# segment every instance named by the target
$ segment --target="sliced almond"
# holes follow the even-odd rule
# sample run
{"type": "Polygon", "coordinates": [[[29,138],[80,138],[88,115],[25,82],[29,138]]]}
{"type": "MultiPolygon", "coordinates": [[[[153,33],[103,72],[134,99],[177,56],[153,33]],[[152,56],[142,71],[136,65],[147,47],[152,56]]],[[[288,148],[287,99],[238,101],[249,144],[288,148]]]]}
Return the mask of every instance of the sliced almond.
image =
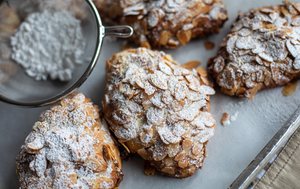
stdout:
{"type": "Polygon", "coordinates": [[[192,61],[187,62],[181,66],[184,68],[191,70],[195,68],[196,68],[201,65],[201,61],[196,60],[192,60],[192,61]]]}
{"type": "Polygon", "coordinates": [[[193,141],[189,140],[191,139],[188,139],[184,140],[182,144],[182,148],[187,152],[191,149],[194,144],[193,141]]]}
{"type": "Polygon", "coordinates": [[[148,24],[146,16],[142,21],[141,24],[142,32],[145,36],[147,34],[148,24]]]}
{"type": "Polygon", "coordinates": [[[188,161],[186,160],[182,160],[184,161],[179,161],[178,164],[178,166],[182,168],[186,168],[188,164],[188,161]]]}
{"type": "Polygon", "coordinates": [[[202,86],[204,84],[204,85],[207,85],[212,87],[213,84],[212,84],[212,81],[209,80],[208,77],[201,76],[200,78],[202,86]],[[211,85],[212,84],[212,85],[211,85]]]}
{"type": "Polygon", "coordinates": [[[168,158],[164,159],[164,165],[168,167],[174,166],[174,163],[173,158],[167,157],[168,158]]]}
{"type": "Polygon", "coordinates": [[[192,34],[191,30],[181,30],[177,32],[176,36],[182,45],[184,46],[188,43],[186,42],[189,42],[192,36],[192,34]]]}
{"type": "Polygon", "coordinates": [[[195,155],[198,155],[202,150],[203,149],[203,145],[204,144],[198,143],[197,144],[196,143],[192,149],[192,153],[195,155]]]}
{"type": "Polygon", "coordinates": [[[130,151],[128,147],[122,142],[119,141],[120,144],[125,148],[128,153],[130,153],[130,151]]]}
{"type": "Polygon", "coordinates": [[[126,145],[129,149],[131,153],[135,153],[136,152],[144,146],[139,142],[136,140],[131,140],[129,141],[128,141],[125,143],[126,145]]]}
{"type": "Polygon", "coordinates": [[[288,10],[287,11],[283,5],[281,8],[281,12],[284,13],[282,14],[288,17],[292,17],[292,15],[288,10]]]}
{"type": "Polygon", "coordinates": [[[235,93],[230,90],[227,89],[222,87],[221,89],[221,93],[222,91],[223,93],[228,95],[233,96],[235,93]]]}
{"type": "Polygon", "coordinates": [[[143,148],[138,150],[137,149],[137,153],[144,159],[147,160],[151,160],[151,158],[147,150],[143,148]]]}
{"type": "Polygon", "coordinates": [[[96,159],[97,158],[91,157],[90,156],[86,158],[84,162],[87,167],[94,171],[97,171],[98,172],[106,170],[106,163],[105,161],[101,161],[101,162],[96,159]]]}
{"type": "Polygon", "coordinates": [[[202,76],[205,77],[207,76],[207,71],[204,67],[200,67],[195,70],[202,76]]]}
{"type": "Polygon", "coordinates": [[[299,82],[295,81],[290,83],[285,87],[284,88],[282,92],[284,96],[288,96],[292,94],[296,91],[298,84],[298,83],[299,82]]]}
{"type": "Polygon", "coordinates": [[[225,59],[224,61],[223,57],[219,56],[213,60],[214,66],[214,68],[213,66],[215,72],[218,73],[219,73],[224,69],[225,65],[225,59]]]}
{"type": "Polygon", "coordinates": [[[144,162],[144,166],[143,166],[145,174],[149,176],[151,176],[155,174],[156,169],[152,166],[151,166],[149,162],[145,160],[144,162]]]}
{"type": "Polygon", "coordinates": [[[236,92],[237,97],[238,96],[243,94],[247,91],[246,88],[242,87],[238,88],[238,90],[236,92]]]}
{"type": "Polygon", "coordinates": [[[140,46],[148,49],[151,49],[151,47],[149,43],[145,41],[143,41],[140,46]]]}
{"type": "Polygon", "coordinates": [[[175,169],[171,167],[166,167],[162,169],[162,172],[169,173],[167,174],[174,175],[175,173],[175,169]]]}
{"type": "Polygon", "coordinates": [[[207,41],[204,43],[207,50],[211,50],[215,47],[215,43],[213,42],[207,41]]]}
{"type": "Polygon", "coordinates": [[[163,89],[168,89],[168,84],[166,76],[160,71],[155,71],[155,73],[150,76],[150,80],[152,84],[158,88],[163,89]]]}
{"type": "Polygon", "coordinates": [[[192,8],[191,6],[189,10],[190,10],[191,17],[194,17],[200,14],[202,10],[203,4],[202,5],[201,1],[196,1],[196,2],[192,8]]]}
{"type": "Polygon", "coordinates": [[[222,121],[221,122],[223,126],[224,124],[224,126],[229,124],[230,122],[230,117],[229,113],[225,112],[223,114],[222,121]]]}
{"type": "Polygon", "coordinates": [[[160,44],[162,45],[166,45],[169,39],[169,32],[168,31],[164,31],[161,33],[160,40],[160,44]]]}
{"type": "Polygon", "coordinates": [[[100,188],[100,185],[102,186],[104,182],[106,184],[104,185],[108,188],[112,188],[114,186],[114,182],[111,178],[105,177],[99,177],[95,179],[99,185],[99,187],[95,187],[98,188],[100,188]]]}
{"type": "Polygon", "coordinates": [[[206,13],[210,12],[211,8],[212,7],[208,5],[204,5],[202,8],[201,13],[204,14],[208,14],[206,13]]]}
{"type": "Polygon", "coordinates": [[[152,28],[156,26],[157,25],[159,21],[159,17],[157,12],[156,11],[152,11],[149,13],[148,20],[148,28],[152,28]]]}
{"type": "Polygon", "coordinates": [[[226,20],[227,18],[227,14],[223,13],[221,13],[220,12],[219,17],[221,20],[226,20]]]}
{"type": "Polygon", "coordinates": [[[273,31],[277,29],[275,25],[273,24],[267,24],[265,27],[271,31],[273,31]]]}
{"type": "Polygon", "coordinates": [[[186,154],[185,152],[182,152],[176,156],[174,160],[177,161],[182,161],[184,158],[185,160],[186,154]]]}
{"type": "Polygon", "coordinates": [[[256,86],[252,88],[250,95],[250,99],[253,100],[256,93],[262,88],[263,84],[261,83],[259,83],[255,85],[256,86]]]}
{"type": "Polygon", "coordinates": [[[167,44],[171,47],[169,48],[174,48],[179,46],[180,44],[180,43],[177,39],[173,40],[175,39],[170,39],[167,44]]]}
{"type": "Polygon", "coordinates": [[[73,185],[77,183],[77,174],[75,173],[70,173],[72,174],[68,174],[68,178],[70,185],[73,185]]]}
{"type": "Polygon", "coordinates": [[[135,91],[133,91],[131,95],[130,95],[128,99],[130,100],[131,99],[134,97],[135,91]]]}
{"type": "Polygon", "coordinates": [[[165,59],[171,62],[174,62],[175,60],[173,58],[170,54],[166,54],[164,57],[165,59]]]}
{"type": "Polygon", "coordinates": [[[27,151],[30,153],[36,153],[44,147],[44,140],[38,135],[37,135],[32,142],[28,143],[27,146],[27,151]]]}
{"type": "Polygon", "coordinates": [[[180,147],[179,144],[170,144],[169,147],[168,156],[171,158],[175,157],[179,152],[180,151],[180,147]]]}

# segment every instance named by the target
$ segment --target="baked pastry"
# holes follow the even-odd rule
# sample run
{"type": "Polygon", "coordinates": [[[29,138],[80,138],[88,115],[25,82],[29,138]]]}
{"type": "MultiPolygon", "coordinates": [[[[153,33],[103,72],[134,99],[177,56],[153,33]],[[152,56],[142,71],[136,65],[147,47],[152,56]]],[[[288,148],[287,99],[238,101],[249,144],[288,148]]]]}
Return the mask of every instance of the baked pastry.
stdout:
{"type": "Polygon", "coordinates": [[[117,187],[122,179],[122,166],[119,151],[110,134],[105,119],[99,113],[99,108],[90,101],[90,99],[79,93],[80,94],[72,94],[42,113],[38,122],[33,126],[33,130],[27,137],[16,160],[17,173],[19,180],[20,188],[79,188],[104,189],[117,187]]]}
{"type": "Polygon", "coordinates": [[[103,103],[105,117],[109,124],[110,128],[123,146],[131,153],[137,153],[163,174],[174,177],[188,177],[194,174],[197,169],[202,167],[204,158],[206,157],[206,146],[208,141],[214,134],[215,120],[209,112],[210,96],[215,93],[214,89],[207,85],[208,81],[206,77],[199,76],[195,69],[191,71],[183,68],[170,56],[162,52],[149,50],[145,48],[125,50],[112,56],[107,62],[106,71],[107,84],[106,89],[105,99],[103,103]]]}
{"type": "Polygon", "coordinates": [[[192,38],[200,37],[203,38],[209,35],[219,33],[219,30],[227,19],[227,13],[225,4],[220,0],[154,0],[150,1],[146,0],[93,0],[100,13],[103,23],[111,25],[118,25],[123,24],[132,26],[135,32],[129,40],[133,41],[138,45],[155,48],[175,48],[181,45],[185,46],[192,38]]]}
{"type": "Polygon", "coordinates": [[[215,79],[218,85],[220,85],[222,92],[231,95],[253,99],[256,92],[262,89],[272,88],[285,85],[294,79],[300,76],[300,23],[300,3],[294,3],[284,0],[282,5],[276,5],[254,9],[244,14],[239,14],[238,19],[232,24],[231,32],[220,44],[220,48],[216,57],[210,60],[208,68],[209,72],[215,79]]]}

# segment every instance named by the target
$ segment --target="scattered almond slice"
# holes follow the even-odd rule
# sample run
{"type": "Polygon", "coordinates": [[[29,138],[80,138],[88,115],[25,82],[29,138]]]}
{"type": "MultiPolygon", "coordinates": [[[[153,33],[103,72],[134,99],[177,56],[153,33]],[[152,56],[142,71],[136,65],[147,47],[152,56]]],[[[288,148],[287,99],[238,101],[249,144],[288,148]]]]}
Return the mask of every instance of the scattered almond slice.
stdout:
{"type": "Polygon", "coordinates": [[[225,112],[223,114],[222,121],[221,122],[223,126],[229,125],[230,123],[230,117],[229,113],[225,112]]]}
{"type": "Polygon", "coordinates": [[[215,43],[214,42],[206,41],[205,44],[205,46],[207,50],[211,50],[215,47],[215,43]]]}
{"type": "Polygon", "coordinates": [[[190,70],[197,67],[201,65],[201,61],[196,60],[192,60],[192,61],[187,62],[181,66],[184,68],[189,69],[190,69],[190,70]]]}
{"type": "Polygon", "coordinates": [[[282,92],[284,96],[288,96],[292,94],[296,91],[298,84],[298,82],[296,81],[289,83],[283,90],[282,92]]]}

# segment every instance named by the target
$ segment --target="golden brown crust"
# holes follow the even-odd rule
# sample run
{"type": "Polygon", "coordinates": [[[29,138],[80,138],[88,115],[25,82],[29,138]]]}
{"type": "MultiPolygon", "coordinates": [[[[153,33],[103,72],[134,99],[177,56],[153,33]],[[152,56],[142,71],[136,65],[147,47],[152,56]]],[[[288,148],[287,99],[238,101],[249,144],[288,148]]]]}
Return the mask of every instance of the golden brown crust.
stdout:
{"type": "Polygon", "coordinates": [[[219,51],[216,57],[210,60],[208,69],[210,74],[214,77],[216,81],[221,87],[221,91],[226,94],[253,99],[256,92],[262,89],[267,89],[285,85],[293,79],[300,77],[300,39],[299,35],[300,31],[300,3],[294,3],[284,0],[282,5],[276,5],[254,9],[244,14],[240,14],[232,26],[231,33],[221,42],[219,51]]]}
{"type": "Polygon", "coordinates": [[[203,80],[207,81],[207,78],[199,75],[195,69],[191,71],[183,68],[170,56],[158,51],[152,51],[145,48],[132,49],[125,50],[112,56],[107,62],[106,73],[107,83],[105,99],[103,103],[106,118],[111,128],[122,145],[131,153],[137,153],[146,160],[160,172],[173,177],[188,177],[194,174],[197,169],[201,167],[206,154],[205,150],[207,141],[213,136],[214,132],[215,121],[209,111],[209,96],[214,94],[214,90],[210,87],[204,84],[203,80]]]}
{"type": "Polygon", "coordinates": [[[33,130],[26,139],[20,153],[16,159],[17,174],[19,178],[20,188],[85,188],[102,189],[113,188],[118,186],[123,177],[121,161],[119,151],[112,138],[107,127],[106,122],[99,113],[99,108],[91,103],[90,99],[79,93],[80,94],[72,94],[42,113],[38,122],[33,126],[33,130]]]}
{"type": "Polygon", "coordinates": [[[130,0],[93,0],[100,13],[102,19],[105,24],[114,25],[118,25],[123,24],[132,26],[135,32],[129,40],[133,41],[138,45],[143,44],[144,47],[150,44],[152,48],[175,48],[181,45],[185,46],[192,38],[200,37],[203,38],[209,35],[219,33],[219,30],[227,19],[227,14],[226,7],[221,0],[189,0],[185,1],[181,0],[160,0],[154,1],[140,0],[136,1],[130,0]]]}

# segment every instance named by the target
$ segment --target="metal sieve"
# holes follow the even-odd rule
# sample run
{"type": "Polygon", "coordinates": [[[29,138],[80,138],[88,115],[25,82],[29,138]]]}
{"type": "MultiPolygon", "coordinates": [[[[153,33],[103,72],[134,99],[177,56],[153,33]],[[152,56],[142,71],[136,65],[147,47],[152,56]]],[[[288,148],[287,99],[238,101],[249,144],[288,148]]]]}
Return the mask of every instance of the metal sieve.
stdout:
{"type": "MultiPolygon", "coordinates": [[[[51,104],[57,101],[76,90],[81,86],[91,73],[95,66],[99,57],[102,45],[103,38],[107,36],[126,38],[131,36],[134,30],[129,26],[118,26],[106,27],[102,25],[100,16],[95,6],[91,0],[77,0],[75,1],[83,6],[80,10],[84,15],[85,17],[81,22],[81,26],[84,39],[86,43],[83,60],[83,64],[76,67],[72,75],[72,79],[70,81],[64,82],[57,80],[50,80],[49,78],[45,81],[37,81],[25,73],[24,69],[10,58],[4,57],[5,46],[10,51],[9,39],[10,40],[7,34],[1,33],[1,17],[0,20],[0,100],[15,105],[33,107],[43,106],[51,104]]],[[[28,14],[41,10],[41,3],[54,0],[14,0],[9,0],[8,5],[3,2],[0,6],[14,7],[23,21],[28,14]]],[[[47,9],[57,9],[57,7],[51,7],[51,5],[46,5],[47,9]]],[[[69,0],[56,0],[59,3],[69,0]]],[[[59,7],[61,5],[54,5],[59,7]]]]}

